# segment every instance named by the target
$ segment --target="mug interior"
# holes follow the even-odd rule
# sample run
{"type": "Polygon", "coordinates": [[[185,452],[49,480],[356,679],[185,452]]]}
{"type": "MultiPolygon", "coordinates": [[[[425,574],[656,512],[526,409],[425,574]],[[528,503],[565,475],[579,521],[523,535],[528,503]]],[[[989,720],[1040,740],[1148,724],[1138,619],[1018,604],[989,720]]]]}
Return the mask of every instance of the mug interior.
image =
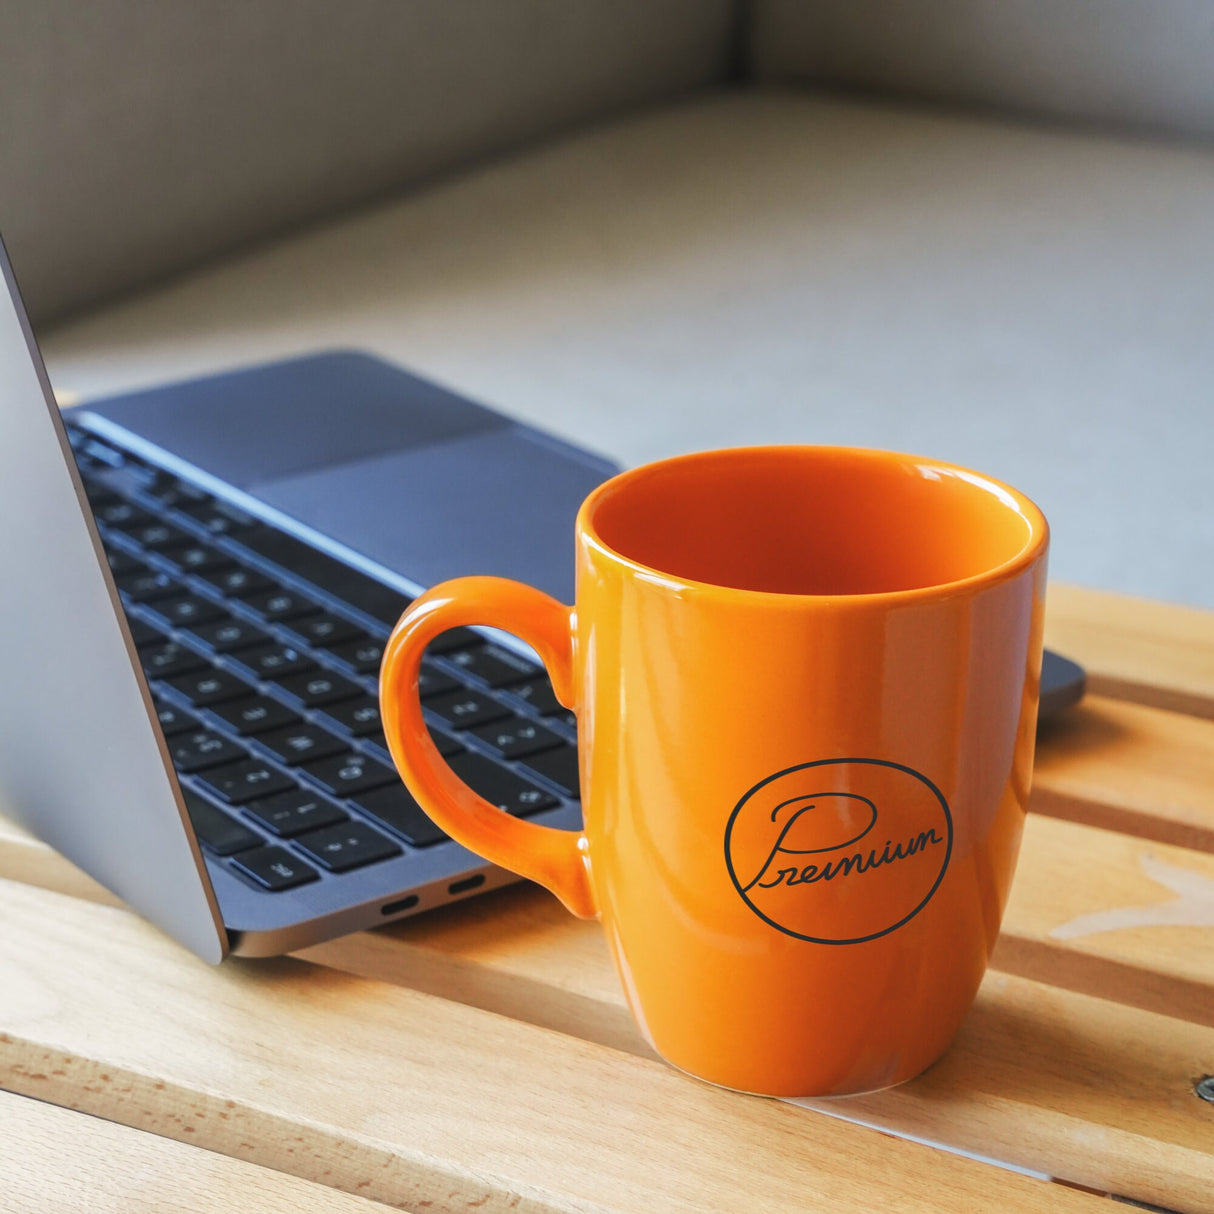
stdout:
{"type": "Polygon", "coordinates": [[[588,498],[582,517],[583,530],[626,561],[679,580],[749,591],[796,595],[863,595],[911,591],[980,577],[1029,554],[1045,539],[1045,522],[1037,508],[1019,493],[974,472],[918,457],[852,449],[791,447],[709,452],[648,465],[614,478],[588,498]]]}

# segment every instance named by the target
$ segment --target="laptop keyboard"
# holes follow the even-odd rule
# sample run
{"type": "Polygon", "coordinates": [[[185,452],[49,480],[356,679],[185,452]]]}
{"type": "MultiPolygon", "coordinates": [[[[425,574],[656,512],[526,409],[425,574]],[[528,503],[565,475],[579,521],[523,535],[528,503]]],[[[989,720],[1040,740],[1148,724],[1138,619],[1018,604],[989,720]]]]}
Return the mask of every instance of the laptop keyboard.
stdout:
{"type": "MultiPolygon", "coordinates": [[[[384,643],[410,599],[296,538],[70,424],[68,432],[196,833],[204,848],[256,889],[273,892],[343,875],[448,839],[417,805],[391,765],[378,708],[377,681],[384,643]]],[[[436,637],[423,661],[419,687],[424,715],[440,752],[475,791],[511,814],[529,816],[578,798],[575,722],[557,699],[542,668],[462,627],[436,637]]]]}

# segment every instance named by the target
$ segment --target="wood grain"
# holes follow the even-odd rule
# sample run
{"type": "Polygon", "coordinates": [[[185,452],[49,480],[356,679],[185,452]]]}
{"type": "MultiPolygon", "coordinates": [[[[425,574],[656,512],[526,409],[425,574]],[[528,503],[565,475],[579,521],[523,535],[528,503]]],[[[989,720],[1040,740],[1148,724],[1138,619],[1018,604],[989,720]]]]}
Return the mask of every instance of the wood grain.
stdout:
{"type": "Polygon", "coordinates": [[[870,1125],[913,1130],[921,1137],[1004,1158],[1101,1190],[1179,1211],[1214,1211],[1214,1107],[1193,1094],[1194,1080],[1214,1071],[1214,1034],[1208,1029],[994,972],[988,978],[951,1051],[918,1080],[889,1091],[831,1103],[831,1112],[852,1115],[870,1125]]]}
{"type": "Polygon", "coordinates": [[[1214,1027],[1214,856],[1032,814],[1026,824],[1021,855],[993,966],[1034,979],[1214,1027]]]}
{"type": "MultiPolygon", "coordinates": [[[[1115,1192],[1179,1209],[1214,1210],[1214,1109],[1192,1094],[1193,1079],[1214,1070],[1214,1030],[1012,977],[991,973],[952,1051],[928,1076],[880,1096],[829,1102],[829,1112],[1115,1192]]],[[[511,1053],[524,1069],[512,1072],[498,1092],[503,1116],[511,1083],[543,1100],[548,1087],[525,1074],[525,1066],[550,1067],[561,1054],[554,1041],[585,1049],[587,1000],[601,1000],[616,1013],[618,1038],[627,1036],[627,1012],[606,964],[584,964],[601,944],[596,926],[571,920],[552,900],[536,892],[516,889],[408,926],[427,940],[420,954],[401,940],[405,927],[345,942],[375,945],[361,959],[383,961],[396,941],[394,977],[405,983],[435,944],[433,927],[446,923],[446,944],[455,949],[461,937],[510,939],[513,913],[529,931],[548,938],[545,948],[479,947],[485,981],[474,985],[479,1002],[491,1007],[496,993],[512,987],[514,1004],[524,1006],[519,991],[543,992],[544,1018],[566,1036],[548,1033],[531,1056],[536,1030],[498,1016],[489,1020],[502,1029],[488,1038],[493,1052],[511,1053]]],[[[293,997],[314,1006],[342,1007],[327,977],[301,978],[280,965],[234,963],[224,967],[240,989],[275,993],[290,976],[292,996],[272,999],[267,1013],[296,1035],[299,1021],[284,1008],[293,997]]],[[[298,1063],[295,1053],[268,1045],[261,1056],[261,1075],[291,1078],[298,1063]]],[[[236,1009],[220,1006],[236,987],[198,991],[213,1004],[220,1032],[228,1015],[245,1020],[254,1014],[247,998],[236,1009]]],[[[315,1114],[297,1086],[289,1085],[275,1117],[315,1114]]],[[[425,1057],[442,1071],[452,1035],[424,1037],[425,1057]]],[[[110,1050],[132,1049],[151,1030],[135,1023],[116,1033],[110,1050]]],[[[9,885],[0,898],[0,914],[24,896],[54,900],[52,895],[9,885]]],[[[252,1151],[276,1130],[263,1123],[244,1137],[252,1151]]],[[[170,1102],[194,1101],[200,1071],[170,1102]]],[[[607,1113],[615,1088],[605,1088],[588,1101],[607,1113]]],[[[347,1035],[366,1017],[361,1001],[341,1031],[347,1035]]],[[[641,1081],[625,1067],[616,1078],[630,1091],[641,1081]]],[[[162,1075],[160,1055],[134,1069],[162,1075]]],[[[285,1166],[272,1152],[250,1156],[273,1166],[285,1166]]],[[[179,963],[196,964],[153,936],[179,963]]],[[[599,1082],[606,1083],[613,1065],[604,1060],[599,1082]]],[[[154,1122],[150,1128],[172,1133],[172,1123],[154,1122]]],[[[472,1032],[461,1020],[455,1041],[472,1032]]],[[[66,932],[65,912],[58,911],[57,928],[66,932]]],[[[130,981],[142,989],[142,966],[130,981]]],[[[81,1083],[61,1077],[69,1093],[81,1083]]],[[[427,998],[403,988],[398,997],[427,998]]],[[[672,1112],[672,1127],[685,1114],[672,1112]]],[[[116,1065],[109,1052],[100,1061],[116,1065]]]]}
{"type": "Polygon", "coordinates": [[[688,1211],[989,1208],[1062,1211],[1092,1210],[1095,1198],[902,1140],[876,1137],[865,1129],[777,1102],[713,1089],[660,1064],[440,999],[291,961],[203,965],[129,913],[8,882],[0,882],[0,972],[4,1030],[0,1035],[0,1085],[389,1203],[436,1210],[688,1211]]]}
{"type": "Polygon", "coordinates": [[[1047,595],[1046,644],[1086,666],[1090,690],[1098,694],[1214,719],[1214,612],[1134,598],[1063,584],[1051,584],[1047,595]]]}
{"type": "MultiPolygon", "coordinates": [[[[1193,922],[1166,921],[1178,896],[1143,868],[1155,863],[1214,879],[1214,861],[1208,855],[1034,814],[1027,822],[1022,854],[994,966],[1041,981],[1206,1024],[1214,1024],[1214,952],[1206,902],[1182,916],[1193,922]],[[1059,939],[1051,933],[1081,916],[1125,906],[1150,906],[1164,914],[1165,922],[1059,939]]],[[[586,1039],[632,1052],[646,1052],[620,999],[615,978],[598,928],[570,921],[551,900],[529,887],[521,886],[376,932],[356,934],[302,951],[301,957],[346,972],[397,983],[564,1032],[572,1022],[586,1039]]],[[[109,905],[121,905],[115,897],[41,842],[0,817],[0,875],[109,905]]]]}
{"type": "MultiPolygon", "coordinates": [[[[1025,844],[1029,859],[1062,843],[1092,849],[1099,880],[1084,891],[1054,891],[1045,910],[1034,910],[1031,884],[1021,897],[1030,904],[1018,921],[1014,902],[1005,924],[1010,939],[1026,948],[1025,969],[1058,976],[1087,955],[1099,963],[1098,976],[1120,998],[1191,1015],[1198,1025],[992,971],[953,1049],[930,1075],[947,1074],[947,1083],[920,1091],[930,1076],[876,1097],[829,1102],[826,1110],[890,1130],[993,1156],[1080,1183],[1180,1209],[1214,1209],[1214,1109],[1192,1094],[1193,1079],[1214,1071],[1214,1032],[1209,1027],[1210,938],[1176,928],[1138,934],[1129,942],[1115,934],[1076,941],[1050,940],[1051,928],[1106,904],[1102,896],[1125,878],[1132,897],[1149,904],[1171,894],[1149,888],[1133,849],[1152,850],[1168,862],[1210,872],[1214,862],[1199,854],[1156,848],[1085,827],[1030,817],[1025,844]],[[1126,989],[1114,990],[1119,973],[1126,989]]],[[[314,948],[306,954],[327,965],[410,985],[423,974],[460,973],[456,996],[518,1016],[536,1009],[545,1024],[582,1038],[608,1023],[613,1043],[645,1050],[630,1020],[597,925],[572,920],[553,899],[536,890],[519,887],[415,921],[314,948]],[[587,1004],[601,1004],[593,1018],[584,1015],[587,1004]]],[[[1060,880],[1056,868],[1042,876],[1045,884],[1060,880]]]]}
{"type": "MultiPolygon", "coordinates": [[[[1149,875],[1152,865],[1214,883],[1214,859],[1206,855],[1032,814],[1027,822],[1021,859],[993,967],[1039,981],[1209,1026],[1214,1025],[1214,953],[1208,916],[1214,913],[1203,895],[1179,917],[1170,910],[1179,899],[1172,888],[1149,875]],[[1092,914],[1129,906],[1163,923],[1057,937],[1055,931],[1092,914]]],[[[320,965],[429,993],[644,1056],[652,1056],[626,1009],[599,928],[572,920],[549,896],[522,885],[431,915],[314,946],[298,955],[320,965]]],[[[71,866],[13,828],[35,854],[46,853],[36,871],[44,878],[67,872],[66,887],[78,893],[71,866]]]]}
{"type": "Polygon", "coordinates": [[[1214,852],[1214,721],[1093,695],[1059,719],[1043,728],[1038,741],[1030,806],[1037,813],[1068,819],[1188,848],[1214,852]]]}
{"type": "Polygon", "coordinates": [[[87,1209],[92,1214],[230,1214],[241,1209],[265,1214],[384,1214],[388,1207],[305,1180],[21,1096],[0,1092],[0,1207],[8,1214],[49,1214],[87,1209]]]}
{"type": "Polygon", "coordinates": [[[952,1051],[925,1076],[898,1089],[806,1110],[711,1090],[656,1063],[629,1018],[598,927],[570,919],[547,894],[520,886],[417,919],[308,949],[308,962],[228,963],[217,971],[202,966],[116,905],[114,897],[25,832],[0,819],[0,878],[0,916],[0,1084],[222,1152],[205,1160],[247,1160],[299,1178],[411,1207],[549,1210],[796,1208],[1086,1208],[1093,1199],[845,1124],[844,1118],[1056,1175],[1067,1181],[1180,1210],[1214,1211],[1214,1107],[1197,1100],[1192,1082],[1214,1070],[1214,929],[1202,919],[1214,858],[1214,616],[1053,586],[1049,642],[1089,665],[1095,695],[1042,736],[1022,859],[994,965],[952,1051]],[[1168,921],[1135,926],[1134,915],[1168,921]]]}
{"type": "MultiPolygon", "coordinates": [[[[1032,814],[1026,822],[1021,858],[992,966],[1050,984],[1214,1027],[1214,856],[1032,814]],[[1128,908],[1144,921],[1107,930],[1081,921],[1094,914],[1128,908]],[[1168,881],[1190,872],[1197,881],[1197,893],[1182,900],[1168,881]],[[1084,929],[1076,934],[1054,934],[1070,924],[1084,929]]],[[[362,933],[305,949],[299,956],[345,971],[426,990],[632,1051],[645,1050],[627,1014],[601,933],[595,925],[571,920],[549,896],[521,885],[483,899],[369,933],[362,933]]]]}

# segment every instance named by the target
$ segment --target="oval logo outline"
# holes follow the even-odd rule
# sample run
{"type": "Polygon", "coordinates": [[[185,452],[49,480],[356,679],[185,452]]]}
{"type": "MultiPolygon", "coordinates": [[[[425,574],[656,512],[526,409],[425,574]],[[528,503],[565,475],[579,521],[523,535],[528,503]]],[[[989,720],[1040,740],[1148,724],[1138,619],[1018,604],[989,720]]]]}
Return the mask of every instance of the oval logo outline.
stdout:
{"type": "MultiPolygon", "coordinates": [[[[731,882],[747,907],[759,918],[782,933],[811,943],[831,945],[859,944],[878,939],[899,929],[916,916],[930,901],[942,882],[951,859],[954,831],[951,812],[943,793],[928,777],[906,765],[887,760],[857,757],[817,760],[791,766],[766,777],[751,787],[737,802],[727,822],[724,838],[724,858],[731,882]],[[890,926],[864,935],[838,939],[809,935],[786,927],[756,906],[747,893],[764,873],[766,866],[760,870],[754,880],[744,887],[734,867],[731,849],[731,839],[738,816],[750,800],[765,787],[777,780],[797,772],[843,764],[854,764],[880,767],[902,772],[920,782],[932,795],[942,811],[946,827],[945,854],[938,873],[924,897],[907,913],[890,926]]],[[[827,848],[807,849],[806,853],[838,850],[859,840],[876,824],[878,810],[866,796],[837,792],[806,794],[786,799],[773,810],[773,814],[788,804],[815,796],[855,796],[873,807],[874,815],[868,826],[853,839],[827,848]]]]}

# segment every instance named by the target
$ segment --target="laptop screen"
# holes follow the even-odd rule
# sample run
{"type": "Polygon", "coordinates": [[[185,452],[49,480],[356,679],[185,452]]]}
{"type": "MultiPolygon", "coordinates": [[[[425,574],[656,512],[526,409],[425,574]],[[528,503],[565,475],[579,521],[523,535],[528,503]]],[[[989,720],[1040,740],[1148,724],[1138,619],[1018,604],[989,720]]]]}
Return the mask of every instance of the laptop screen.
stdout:
{"type": "Polygon", "coordinates": [[[228,947],[218,909],[155,715],[59,413],[4,248],[0,244],[0,396],[0,488],[4,525],[0,530],[0,565],[5,571],[0,603],[0,666],[5,672],[0,702],[0,811],[31,830],[197,954],[217,962],[228,947]]]}

